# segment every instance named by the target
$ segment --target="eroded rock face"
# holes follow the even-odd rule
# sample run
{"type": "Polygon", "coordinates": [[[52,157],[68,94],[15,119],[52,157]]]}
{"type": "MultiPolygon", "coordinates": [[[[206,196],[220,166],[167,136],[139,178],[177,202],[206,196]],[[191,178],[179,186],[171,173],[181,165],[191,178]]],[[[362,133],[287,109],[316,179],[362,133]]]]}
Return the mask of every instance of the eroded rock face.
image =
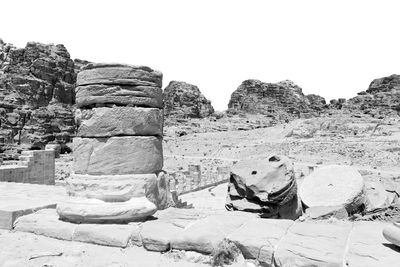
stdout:
{"type": "Polygon", "coordinates": [[[176,81],[171,81],[168,86],[164,90],[164,113],[166,117],[170,117],[183,118],[187,117],[192,118],[203,118],[209,116],[214,113],[214,109],[211,104],[212,103],[203,96],[197,86],[188,83],[176,81]]]}
{"type": "Polygon", "coordinates": [[[293,165],[288,158],[281,156],[272,156],[267,158],[242,160],[235,164],[231,171],[231,176],[228,188],[228,194],[226,208],[229,210],[237,210],[258,213],[261,217],[272,218],[295,219],[300,216],[302,212],[300,202],[297,195],[297,184],[294,175],[293,165]]]}
{"type": "Polygon", "coordinates": [[[366,114],[370,114],[374,116],[385,115],[394,115],[399,114],[400,110],[400,75],[392,75],[390,76],[381,78],[373,80],[366,91],[362,91],[355,97],[348,100],[343,106],[343,108],[354,111],[360,111],[366,114]]]}
{"type": "Polygon", "coordinates": [[[0,40],[0,143],[16,146],[20,144],[25,144],[29,147],[42,148],[50,141],[56,141],[62,144],[69,141],[75,130],[73,115],[74,110],[72,106],[75,101],[74,85],[76,80],[74,61],[70,57],[66,48],[62,45],[44,44],[29,42],[25,48],[17,48],[0,40]]]}
{"type": "Polygon", "coordinates": [[[231,113],[240,113],[263,114],[275,117],[283,116],[296,117],[303,113],[317,112],[323,110],[325,101],[322,97],[314,95],[305,96],[302,91],[302,89],[291,81],[287,80],[276,83],[267,83],[256,80],[245,80],[232,94],[228,106],[228,111],[231,113]]]}

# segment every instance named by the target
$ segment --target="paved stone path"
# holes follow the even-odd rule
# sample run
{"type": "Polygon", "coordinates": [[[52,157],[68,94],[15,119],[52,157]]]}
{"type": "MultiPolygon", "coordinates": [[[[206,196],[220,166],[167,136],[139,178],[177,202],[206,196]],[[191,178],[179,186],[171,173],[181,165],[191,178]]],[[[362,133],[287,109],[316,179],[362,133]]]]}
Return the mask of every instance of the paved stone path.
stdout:
{"type": "MultiPolygon", "coordinates": [[[[186,201],[192,202],[196,209],[178,209],[172,208],[157,212],[152,220],[142,223],[133,223],[126,225],[112,225],[76,224],[60,221],[54,209],[43,209],[31,214],[19,217],[14,224],[14,230],[60,239],[123,248],[140,247],[144,250],[161,252],[168,251],[172,249],[199,252],[205,254],[211,254],[223,240],[233,242],[238,246],[246,259],[256,259],[264,266],[399,266],[400,260],[400,249],[386,241],[382,235],[382,229],[389,223],[385,222],[353,222],[332,220],[326,221],[308,221],[304,222],[285,220],[261,219],[250,213],[224,211],[221,207],[223,200],[222,196],[225,189],[224,184],[212,189],[186,195],[186,201]]],[[[61,194],[57,197],[61,199],[66,196],[61,194]]]]}

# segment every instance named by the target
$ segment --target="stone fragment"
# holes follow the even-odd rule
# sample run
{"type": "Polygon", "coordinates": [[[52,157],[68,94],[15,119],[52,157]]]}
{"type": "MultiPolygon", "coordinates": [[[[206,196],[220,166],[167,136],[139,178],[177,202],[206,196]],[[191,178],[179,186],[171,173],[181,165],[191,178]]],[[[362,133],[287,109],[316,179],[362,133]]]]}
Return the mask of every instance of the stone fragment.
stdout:
{"type": "Polygon", "coordinates": [[[58,203],[56,210],[62,220],[78,223],[122,223],[145,220],[156,212],[156,206],[145,197],[138,198],[133,198],[128,201],[122,202],[116,202],[110,203],[92,199],[81,199],[73,201],[58,203]]]}
{"type": "Polygon", "coordinates": [[[383,235],[388,241],[397,246],[400,247],[400,223],[395,223],[394,221],[394,223],[387,226],[383,229],[383,235]]]}
{"type": "Polygon", "coordinates": [[[97,84],[92,84],[94,85],[79,86],[75,88],[76,94],[76,103],[79,108],[97,105],[107,105],[105,104],[113,105],[132,106],[145,107],[162,108],[163,106],[162,89],[158,87],[148,86],[115,85],[97,84]]]}
{"type": "Polygon", "coordinates": [[[286,233],[288,229],[294,222],[291,220],[263,219],[256,218],[245,223],[239,228],[229,235],[227,237],[228,240],[234,242],[241,251],[245,259],[257,259],[264,266],[272,266],[273,262],[273,256],[275,248],[281,239],[286,233]]]}
{"type": "Polygon", "coordinates": [[[59,220],[57,215],[54,209],[43,209],[31,214],[23,216],[18,218],[14,224],[14,228],[16,231],[20,231],[33,233],[39,235],[43,235],[49,237],[65,240],[73,240],[73,234],[77,225],[66,222],[59,220]]]}
{"type": "Polygon", "coordinates": [[[294,174],[293,165],[288,158],[281,156],[271,156],[267,158],[241,160],[232,167],[230,181],[228,189],[228,195],[226,207],[229,210],[238,210],[258,213],[260,216],[270,218],[296,219],[300,216],[302,212],[297,194],[297,186],[294,174]]]}
{"type": "Polygon", "coordinates": [[[124,137],[98,138],[74,138],[73,142],[74,150],[74,171],[76,174],[109,175],[138,174],[155,173],[161,170],[163,166],[162,141],[160,137],[146,136],[126,136],[124,137]]]}
{"type": "Polygon", "coordinates": [[[356,221],[354,224],[348,239],[348,251],[345,255],[344,265],[351,267],[377,267],[398,266],[400,261],[400,249],[394,245],[387,242],[382,234],[382,230],[390,224],[386,222],[372,221],[356,221]]]}
{"type": "Polygon", "coordinates": [[[291,266],[295,267],[306,266],[343,266],[343,257],[346,247],[347,239],[351,229],[351,224],[346,222],[329,223],[316,221],[314,222],[295,222],[289,229],[287,234],[283,236],[276,249],[274,255],[274,266],[279,267],[291,266]]]}
{"type": "Polygon", "coordinates": [[[119,84],[130,85],[149,85],[151,86],[162,87],[162,73],[145,66],[137,66],[120,64],[106,63],[91,63],[82,68],[77,77],[77,86],[95,84],[114,84],[121,85],[119,84]]]}
{"type": "Polygon", "coordinates": [[[155,183],[149,183],[146,188],[146,197],[151,201],[156,204],[158,209],[160,210],[175,206],[175,202],[171,193],[170,186],[169,176],[163,171],[159,173],[158,172],[157,178],[155,183]]]}
{"type": "Polygon", "coordinates": [[[107,202],[120,202],[127,201],[133,197],[141,197],[147,195],[152,197],[154,195],[158,196],[157,177],[155,174],[143,174],[121,175],[84,175],[74,174],[67,180],[66,185],[67,193],[71,196],[98,199],[107,202]]]}
{"type": "Polygon", "coordinates": [[[347,219],[348,218],[348,214],[344,206],[314,206],[316,207],[311,207],[306,209],[305,214],[307,218],[317,220],[321,220],[331,218],[335,218],[341,220],[347,219]]]}
{"type": "Polygon", "coordinates": [[[388,197],[389,195],[381,183],[376,181],[365,181],[365,182],[366,206],[368,210],[372,210],[377,208],[381,208],[385,206],[390,204],[388,197]]]}
{"type": "Polygon", "coordinates": [[[307,207],[324,206],[334,206],[341,205],[345,207],[349,214],[355,213],[361,205],[365,203],[364,184],[363,178],[357,170],[349,166],[330,165],[324,167],[318,168],[304,179],[300,188],[299,192],[301,200],[307,207]]]}
{"type": "Polygon", "coordinates": [[[81,110],[80,123],[78,129],[77,136],[84,137],[101,137],[124,136],[163,136],[163,117],[162,110],[155,108],[114,107],[110,108],[104,107],[102,108],[95,108],[88,110],[81,110]]]}
{"type": "Polygon", "coordinates": [[[180,234],[180,232],[184,229],[162,220],[156,220],[154,221],[149,221],[144,223],[140,234],[144,248],[151,251],[158,251],[162,252],[167,251],[171,249],[170,244],[171,241],[175,236],[180,234]]]}
{"type": "Polygon", "coordinates": [[[111,224],[107,225],[93,224],[79,224],[76,228],[73,236],[73,240],[88,243],[90,243],[107,246],[120,247],[124,248],[127,247],[133,233],[137,228],[133,225],[125,225],[111,224]]]}
{"type": "Polygon", "coordinates": [[[199,220],[192,224],[187,226],[179,235],[174,236],[171,242],[172,248],[182,250],[187,250],[194,251],[206,254],[210,254],[217,246],[221,242],[230,234],[245,223],[247,221],[255,217],[252,216],[247,216],[244,212],[239,215],[212,215],[199,220]]]}

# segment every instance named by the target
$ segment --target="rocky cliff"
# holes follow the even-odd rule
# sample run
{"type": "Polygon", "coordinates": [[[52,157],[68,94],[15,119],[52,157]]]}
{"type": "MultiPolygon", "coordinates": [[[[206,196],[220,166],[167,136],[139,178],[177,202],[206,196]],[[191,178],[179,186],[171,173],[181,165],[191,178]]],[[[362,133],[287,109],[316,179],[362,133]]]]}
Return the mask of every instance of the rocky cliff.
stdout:
{"type": "Polygon", "coordinates": [[[168,86],[164,90],[164,114],[166,117],[185,118],[203,118],[208,116],[214,113],[214,109],[210,101],[205,98],[201,93],[198,87],[194,85],[188,83],[177,81],[171,81],[168,86]]]}
{"type": "Polygon", "coordinates": [[[362,91],[355,97],[348,100],[343,104],[343,108],[349,110],[356,111],[360,111],[365,114],[369,114],[374,116],[378,116],[393,115],[400,114],[400,75],[392,75],[390,76],[381,78],[373,80],[366,91],[362,91]]]}
{"type": "Polygon", "coordinates": [[[243,81],[241,85],[232,93],[228,106],[228,112],[233,113],[241,113],[262,114],[273,117],[296,117],[303,113],[306,113],[322,111],[326,106],[325,99],[316,95],[304,95],[301,88],[290,80],[287,80],[276,83],[267,83],[252,79],[243,81]]]}
{"type": "Polygon", "coordinates": [[[43,148],[46,143],[53,141],[63,144],[70,141],[70,136],[74,134],[75,130],[74,115],[73,117],[75,97],[74,89],[76,80],[75,65],[66,48],[62,45],[44,44],[29,42],[25,48],[17,48],[0,40],[0,136],[1,152],[6,152],[5,157],[15,155],[15,148],[20,147],[36,149],[43,148]]]}

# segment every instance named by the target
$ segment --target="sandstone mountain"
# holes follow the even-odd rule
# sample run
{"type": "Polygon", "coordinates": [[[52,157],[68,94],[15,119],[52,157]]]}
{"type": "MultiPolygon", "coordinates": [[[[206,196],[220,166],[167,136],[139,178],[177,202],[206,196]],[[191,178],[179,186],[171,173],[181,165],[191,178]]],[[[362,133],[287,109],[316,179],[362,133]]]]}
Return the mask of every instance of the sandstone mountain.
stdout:
{"type": "Polygon", "coordinates": [[[239,113],[262,114],[274,117],[296,117],[303,113],[317,112],[322,111],[326,106],[325,98],[315,95],[304,95],[301,88],[290,80],[287,80],[276,83],[267,83],[257,80],[251,79],[243,81],[241,85],[232,93],[228,106],[228,112],[233,113],[239,113]]]}
{"type": "Polygon", "coordinates": [[[203,118],[209,116],[214,113],[214,109],[210,101],[206,99],[197,86],[185,82],[177,81],[171,81],[168,86],[164,90],[164,113],[166,117],[185,118],[203,118]]]}
{"type": "Polygon", "coordinates": [[[70,136],[75,133],[74,112],[73,105],[75,101],[75,95],[74,91],[76,78],[75,65],[66,48],[62,45],[44,44],[29,42],[25,48],[17,48],[0,40],[0,140],[3,150],[12,149],[22,144],[27,148],[43,148],[46,143],[53,141],[65,143],[70,141],[70,136]]]}
{"type": "Polygon", "coordinates": [[[373,80],[366,91],[362,91],[355,97],[350,99],[344,104],[344,108],[354,111],[360,111],[365,114],[378,115],[387,115],[391,114],[394,115],[400,113],[400,75],[394,75],[373,80]]]}

